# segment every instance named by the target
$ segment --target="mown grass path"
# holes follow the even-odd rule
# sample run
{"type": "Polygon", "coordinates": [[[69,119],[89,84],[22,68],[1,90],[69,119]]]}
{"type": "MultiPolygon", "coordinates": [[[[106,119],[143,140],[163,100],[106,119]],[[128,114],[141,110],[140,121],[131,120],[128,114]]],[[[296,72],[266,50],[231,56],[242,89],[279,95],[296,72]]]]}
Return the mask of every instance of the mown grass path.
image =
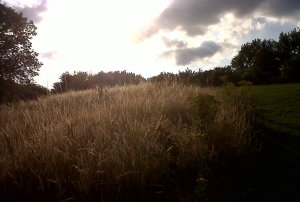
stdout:
{"type": "Polygon", "coordinates": [[[300,128],[300,84],[285,84],[283,85],[253,86],[250,90],[257,104],[256,111],[256,127],[261,133],[263,141],[262,150],[260,158],[261,164],[260,168],[255,171],[253,182],[256,187],[253,195],[244,201],[300,201],[299,189],[300,185],[300,128]]]}
{"type": "Polygon", "coordinates": [[[268,128],[278,132],[296,136],[300,137],[300,84],[285,84],[283,85],[255,86],[251,88],[251,92],[258,105],[257,106],[257,121],[261,124],[268,128]]]}

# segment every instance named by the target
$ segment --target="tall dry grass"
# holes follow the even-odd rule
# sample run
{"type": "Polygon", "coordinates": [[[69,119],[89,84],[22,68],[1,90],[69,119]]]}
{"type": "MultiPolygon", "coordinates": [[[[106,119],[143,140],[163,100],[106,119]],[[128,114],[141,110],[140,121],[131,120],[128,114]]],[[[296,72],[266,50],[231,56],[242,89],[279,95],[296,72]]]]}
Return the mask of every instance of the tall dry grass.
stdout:
{"type": "Polygon", "coordinates": [[[219,173],[226,172],[239,163],[241,159],[248,155],[251,149],[253,133],[252,124],[252,106],[249,98],[245,90],[241,88],[227,88],[212,90],[176,84],[143,84],[128,86],[116,87],[99,90],[93,90],[58,94],[28,102],[22,102],[8,106],[1,106],[0,111],[0,197],[14,199],[46,200],[109,201],[125,200],[132,201],[163,201],[170,200],[192,201],[191,197],[183,192],[188,190],[192,192],[198,178],[198,184],[195,190],[194,199],[200,201],[207,201],[207,192],[217,193],[208,189],[215,189],[219,191],[216,184],[221,180],[219,173]]]}
{"type": "Polygon", "coordinates": [[[98,91],[94,90],[53,95],[36,101],[24,102],[9,106],[1,106],[0,113],[0,184],[1,192],[10,194],[19,192],[23,196],[34,196],[40,193],[50,193],[51,200],[67,200],[65,199],[112,201],[135,197],[140,201],[145,193],[154,192],[158,195],[167,191],[167,184],[179,184],[181,173],[188,180],[196,174],[204,156],[198,129],[194,126],[188,102],[188,98],[200,93],[201,89],[194,87],[188,87],[175,84],[170,85],[158,84],[142,84],[144,85],[116,87],[98,91]]]}
{"type": "Polygon", "coordinates": [[[212,125],[209,130],[210,135],[209,139],[210,151],[211,158],[219,161],[221,159],[225,160],[244,157],[243,156],[248,154],[250,150],[257,148],[252,144],[255,144],[253,123],[254,121],[254,104],[253,102],[247,86],[237,88],[233,86],[225,86],[224,88],[216,90],[216,98],[220,103],[218,112],[216,116],[212,125]]]}
{"type": "Polygon", "coordinates": [[[257,163],[255,157],[260,149],[259,143],[257,140],[256,133],[253,126],[254,120],[254,103],[249,92],[249,86],[235,87],[229,84],[221,89],[215,89],[215,98],[219,103],[217,112],[214,120],[208,129],[207,146],[207,156],[206,161],[208,170],[206,177],[208,180],[206,185],[208,188],[207,192],[210,193],[210,201],[243,201],[243,197],[249,188],[248,184],[249,180],[248,177],[253,175],[257,163]]]}

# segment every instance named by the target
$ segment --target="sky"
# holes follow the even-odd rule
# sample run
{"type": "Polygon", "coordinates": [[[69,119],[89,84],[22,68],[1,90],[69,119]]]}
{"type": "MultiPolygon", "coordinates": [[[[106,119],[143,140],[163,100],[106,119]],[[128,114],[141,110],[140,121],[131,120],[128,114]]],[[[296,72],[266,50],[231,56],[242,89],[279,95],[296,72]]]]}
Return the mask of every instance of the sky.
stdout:
{"type": "Polygon", "coordinates": [[[175,72],[182,71],[188,68],[196,71],[200,68],[206,70],[218,66],[225,66],[230,64],[231,60],[238,52],[242,44],[249,42],[256,38],[277,40],[280,32],[288,32],[300,25],[300,0],[294,0],[148,0],[17,0],[2,0],[2,2],[12,7],[34,22],[37,27],[37,35],[32,40],[34,50],[39,53],[39,59],[43,64],[35,81],[39,84],[49,88],[58,80],[61,74],[65,72],[84,71],[92,73],[122,70],[139,74],[147,78],[163,72],[175,72]]]}

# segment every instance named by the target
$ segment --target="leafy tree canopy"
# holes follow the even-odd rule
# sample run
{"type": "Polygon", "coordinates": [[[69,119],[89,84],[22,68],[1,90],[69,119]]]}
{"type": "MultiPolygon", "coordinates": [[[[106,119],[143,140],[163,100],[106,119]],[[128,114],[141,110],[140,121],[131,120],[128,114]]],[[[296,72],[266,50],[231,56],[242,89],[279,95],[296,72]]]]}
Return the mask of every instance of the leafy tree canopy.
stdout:
{"type": "Polygon", "coordinates": [[[279,54],[277,46],[277,42],[273,40],[264,40],[256,39],[251,42],[242,45],[241,49],[237,55],[232,59],[231,65],[234,70],[240,72],[242,80],[250,80],[256,83],[271,83],[275,81],[279,77],[280,73],[280,61],[279,54]]]}
{"type": "Polygon", "coordinates": [[[101,71],[96,74],[89,74],[86,72],[78,71],[80,72],[73,72],[75,73],[71,74],[68,72],[63,73],[60,77],[60,81],[53,84],[53,87],[52,92],[57,93],[65,92],[69,90],[84,90],[99,87],[121,85],[133,84],[137,84],[142,82],[146,80],[140,75],[137,75],[133,73],[124,71],[105,72],[101,71]]]}
{"type": "Polygon", "coordinates": [[[33,77],[37,75],[42,63],[39,62],[37,56],[39,55],[32,48],[32,44],[30,40],[36,35],[36,26],[30,21],[21,14],[17,12],[11,8],[0,2],[0,80],[5,81],[10,80],[19,83],[29,83],[32,81],[33,77]]]}
{"type": "Polygon", "coordinates": [[[279,37],[278,47],[279,55],[280,53],[281,65],[282,78],[289,82],[300,82],[300,28],[295,28],[295,29],[288,33],[281,33],[279,37]]]}

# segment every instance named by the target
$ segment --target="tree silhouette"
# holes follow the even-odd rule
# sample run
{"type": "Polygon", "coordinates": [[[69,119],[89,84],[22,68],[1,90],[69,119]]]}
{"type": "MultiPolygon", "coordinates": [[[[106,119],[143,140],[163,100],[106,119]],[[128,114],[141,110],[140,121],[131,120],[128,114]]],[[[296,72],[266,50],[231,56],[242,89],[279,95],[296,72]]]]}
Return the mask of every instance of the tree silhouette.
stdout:
{"type": "Polygon", "coordinates": [[[241,80],[248,80],[258,84],[265,83],[274,83],[279,79],[280,75],[280,62],[279,53],[277,47],[277,42],[273,40],[264,40],[256,39],[251,42],[242,45],[241,49],[237,55],[232,59],[231,65],[234,70],[238,72],[241,76],[241,80]]]}
{"type": "Polygon", "coordinates": [[[39,62],[37,56],[39,55],[32,49],[31,38],[36,35],[36,26],[30,21],[21,14],[17,12],[11,8],[1,3],[0,4],[0,80],[5,81],[9,80],[20,84],[25,83],[29,83],[32,81],[33,77],[37,75],[38,71],[42,64],[39,62]]]}
{"type": "Polygon", "coordinates": [[[60,77],[60,81],[53,84],[53,87],[52,92],[57,93],[65,92],[71,90],[84,90],[98,87],[111,86],[120,85],[133,84],[137,84],[142,82],[145,80],[141,75],[137,75],[133,73],[124,71],[105,72],[101,71],[94,75],[86,73],[87,72],[78,71],[80,72],[73,72],[75,73],[71,74],[68,72],[63,73],[60,77]]]}
{"type": "Polygon", "coordinates": [[[185,85],[194,84],[202,86],[220,86],[228,82],[239,85],[246,82],[239,82],[246,80],[252,83],[257,84],[285,83],[288,82],[300,82],[300,28],[296,28],[290,32],[280,34],[278,42],[272,39],[266,40],[256,39],[241,46],[241,49],[231,62],[231,66],[219,67],[204,71],[200,69],[196,72],[187,68],[185,71],[180,71],[176,74],[172,73],[163,72],[156,76],[154,76],[148,79],[149,81],[158,83],[173,82],[178,82],[185,85]]]}
{"type": "Polygon", "coordinates": [[[289,82],[299,82],[300,80],[300,28],[295,28],[295,29],[288,33],[281,33],[279,37],[278,48],[280,55],[281,68],[283,79],[289,82]]]}

